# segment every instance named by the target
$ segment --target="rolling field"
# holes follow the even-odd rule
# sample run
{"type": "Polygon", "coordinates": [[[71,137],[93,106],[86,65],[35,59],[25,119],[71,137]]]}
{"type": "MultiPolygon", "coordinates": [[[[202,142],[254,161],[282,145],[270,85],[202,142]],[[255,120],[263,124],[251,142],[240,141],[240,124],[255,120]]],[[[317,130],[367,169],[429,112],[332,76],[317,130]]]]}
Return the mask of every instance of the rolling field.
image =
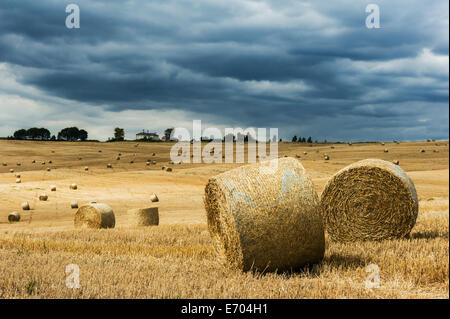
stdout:
{"type": "Polygon", "coordinates": [[[279,156],[300,156],[320,195],[329,177],[340,169],[356,161],[367,158],[378,158],[391,161],[395,159],[414,181],[419,199],[419,216],[410,238],[377,242],[335,243],[327,240],[324,261],[302,271],[279,274],[243,272],[230,269],[217,260],[206,224],[206,215],[203,204],[204,188],[209,178],[241,164],[192,164],[168,165],[171,143],[112,143],[92,143],[0,141],[0,163],[6,162],[9,166],[0,166],[0,298],[449,298],[449,142],[386,143],[383,147],[380,143],[342,144],[315,144],[279,143],[279,156]],[[102,230],[75,229],[73,225],[74,210],[69,207],[72,200],[81,204],[93,201],[108,203],[116,214],[116,228],[102,230]],[[133,227],[126,213],[128,209],[152,206],[149,197],[155,192],[159,198],[160,225],[156,227],[133,227]],[[75,263],[80,269],[80,289],[66,288],[66,267],[75,263]],[[367,289],[365,283],[368,273],[365,268],[372,263],[379,266],[380,288],[367,289]],[[6,216],[13,210],[21,213],[21,222],[9,224],[6,216]],[[24,200],[30,203],[31,211],[21,211],[21,204],[24,200]],[[50,197],[46,202],[39,201],[38,196],[44,192],[50,197]],[[161,171],[163,165],[173,167],[173,172],[161,171]],[[14,173],[20,173],[22,182],[17,185],[14,173]],[[157,161],[156,165],[145,165],[148,159],[157,161]],[[68,189],[73,182],[79,186],[77,190],[68,189]],[[56,193],[49,190],[52,184],[57,187],[56,193]],[[324,154],[331,156],[329,162],[323,159],[324,154]],[[122,154],[120,160],[116,160],[118,153],[122,154]],[[112,163],[111,170],[105,166],[112,163]]]}

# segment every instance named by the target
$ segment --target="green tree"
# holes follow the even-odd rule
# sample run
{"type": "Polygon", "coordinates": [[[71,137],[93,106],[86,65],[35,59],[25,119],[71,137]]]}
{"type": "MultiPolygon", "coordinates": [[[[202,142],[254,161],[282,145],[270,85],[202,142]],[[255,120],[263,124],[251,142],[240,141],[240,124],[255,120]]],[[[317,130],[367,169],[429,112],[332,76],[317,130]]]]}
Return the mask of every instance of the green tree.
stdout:
{"type": "Polygon", "coordinates": [[[125,136],[125,133],[123,128],[116,127],[114,130],[114,140],[119,141],[123,141],[125,136]]]}
{"type": "Polygon", "coordinates": [[[174,128],[168,128],[164,131],[164,135],[166,139],[166,140],[170,140],[172,132],[174,131],[174,128]]]}
{"type": "Polygon", "coordinates": [[[82,129],[79,132],[79,139],[82,141],[86,141],[88,137],[88,132],[86,130],[82,129]]]}
{"type": "Polygon", "coordinates": [[[312,138],[310,135],[307,140],[307,143],[312,143],[312,138]]]}
{"type": "Polygon", "coordinates": [[[295,134],[293,138],[292,137],[292,142],[297,142],[297,137],[295,134]]]}
{"type": "Polygon", "coordinates": [[[25,139],[27,135],[27,130],[23,129],[21,129],[16,131],[15,130],[14,135],[13,133],[15,139],[25,139]]]}

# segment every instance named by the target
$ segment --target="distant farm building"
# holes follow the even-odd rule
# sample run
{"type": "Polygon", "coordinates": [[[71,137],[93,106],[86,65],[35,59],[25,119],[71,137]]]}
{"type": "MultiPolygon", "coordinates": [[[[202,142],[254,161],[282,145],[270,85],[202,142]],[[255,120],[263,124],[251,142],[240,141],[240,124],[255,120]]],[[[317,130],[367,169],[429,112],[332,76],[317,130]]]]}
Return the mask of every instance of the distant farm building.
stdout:
{"type": "Polygon", "coordinates": [[[136,135],[136,140],[149,140],[158,141],[160,140],[159,135],[155,133],[150,133],[147,129],[147,132],[143,131],[137,134],[136,135]]]}

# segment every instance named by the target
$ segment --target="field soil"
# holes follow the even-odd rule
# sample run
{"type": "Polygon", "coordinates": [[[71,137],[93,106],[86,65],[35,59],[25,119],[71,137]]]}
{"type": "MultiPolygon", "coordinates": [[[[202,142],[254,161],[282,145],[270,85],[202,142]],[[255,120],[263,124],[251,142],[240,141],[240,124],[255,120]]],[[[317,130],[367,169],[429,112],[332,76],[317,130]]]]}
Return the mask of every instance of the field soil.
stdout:
{"type": "Polygon", "coordinates": [[[355,161],[368,158],[400,161],[400,165],[414,181],[420,202],[417,222],[409,238],[377,242],[334,243],[327,239],[325,258],[322,262],[301,271],[277,274],[269,273],[240,272],[221,264],[217,259],[207,227],[203,198],[205,185],[210,177],[243,164],[189,164],[171,165],[169,155],[173,143],[89,143],[14,141],[0,141],[0,163],[8,163],[0,169],[0,298],[449,298],[449,141],[386,143],[323,144],[279,143],[279,156],[298,156],[312,178],[319,196],[331,175],[355,161]],[[73,222],[76,209],[69,207],[73,200],[81,205],[93,201],[106,203],[112,207],[116,216],[116,228],[102,230],[76,229],[73,222]],[[127,209],[151,207],[159,206],[160,225],[151,227],[132,226],[127,209]],[[378,288],[366,288],[366,278],[371,275],[370,264],[378,265],[380,280],[378,288]],[[80,288],[67,288],[66,281],[72,270],[71,263],[79,266],[80,288]],[[9,223],[7,215],[13,211],[21,213],[20,223],[9,223]],[[21,203],[28,201],[32,210],[22,212],[21,203]],[[159,197],[159,203],[152,203],[149,196],[154,193],[159,197]],[[39,201],[39,194],[48,194],[48,201],[39,201]],[[173,172],[162,171],[162,166],[172,166],[173,172]],[[16,183],[16,174],[21,174],[21,183],[16,183]],[[73,183],[77,184],[78,190],[68,188],[73,183]],[[146,165],[147,160],[156,161],[155,165],[146,165]],[[330,160],[324,161],[324,154],[329,155],[330,160]],[[56,186],[56,191],[51,191],[51,186],[56,186]]]}

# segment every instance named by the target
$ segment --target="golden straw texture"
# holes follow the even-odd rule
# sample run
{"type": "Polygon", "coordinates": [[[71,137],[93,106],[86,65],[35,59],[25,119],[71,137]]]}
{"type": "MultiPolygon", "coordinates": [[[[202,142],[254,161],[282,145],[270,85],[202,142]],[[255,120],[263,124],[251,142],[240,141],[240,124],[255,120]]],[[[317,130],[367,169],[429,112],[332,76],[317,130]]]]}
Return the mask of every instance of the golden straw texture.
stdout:
{"type": "Polygon", "coordinates": [[[319,201],[312,182],[302,165],[298,160],[289,157],[240,167],[218,175],[210,179],[205,189],[205,206],[207,211],[208,229],[215,240],[217,253],[221,259],[242,270],[279,271],[295,269],[322,260],[324,253],[324,228],[319,206],[319,201]]]}
{"type": "Polygon", "coordinates": [[[75,227],[100,228],[115,228],[115,216],[113,210],[108,205],[100,203],[89,203],[91,204],[84,205],[79,208],[75,214],[74,221],[75,227]]]}
{"type": "Polygon", "coordinates": [[[132,209],[128,210],[128,213],[131,217],[132,224],[138,226],[147,226],[158,225],[159,223],[159,217],[158,208],[156,207],[151,207],[153,208],[136,209],[132,209]]]}
{"type": "Polygon", "coordinates": [[[373,240],[400,238],[409,234],[415,224],[418,212],[418,198],[413,182],[405,172],[399,166],[389,162],[377,159],[367,159],[352,164],[337,172],[328,182],[322,194],[321,207],[326,229],[332,240],[338,241],[373,240]]]}

